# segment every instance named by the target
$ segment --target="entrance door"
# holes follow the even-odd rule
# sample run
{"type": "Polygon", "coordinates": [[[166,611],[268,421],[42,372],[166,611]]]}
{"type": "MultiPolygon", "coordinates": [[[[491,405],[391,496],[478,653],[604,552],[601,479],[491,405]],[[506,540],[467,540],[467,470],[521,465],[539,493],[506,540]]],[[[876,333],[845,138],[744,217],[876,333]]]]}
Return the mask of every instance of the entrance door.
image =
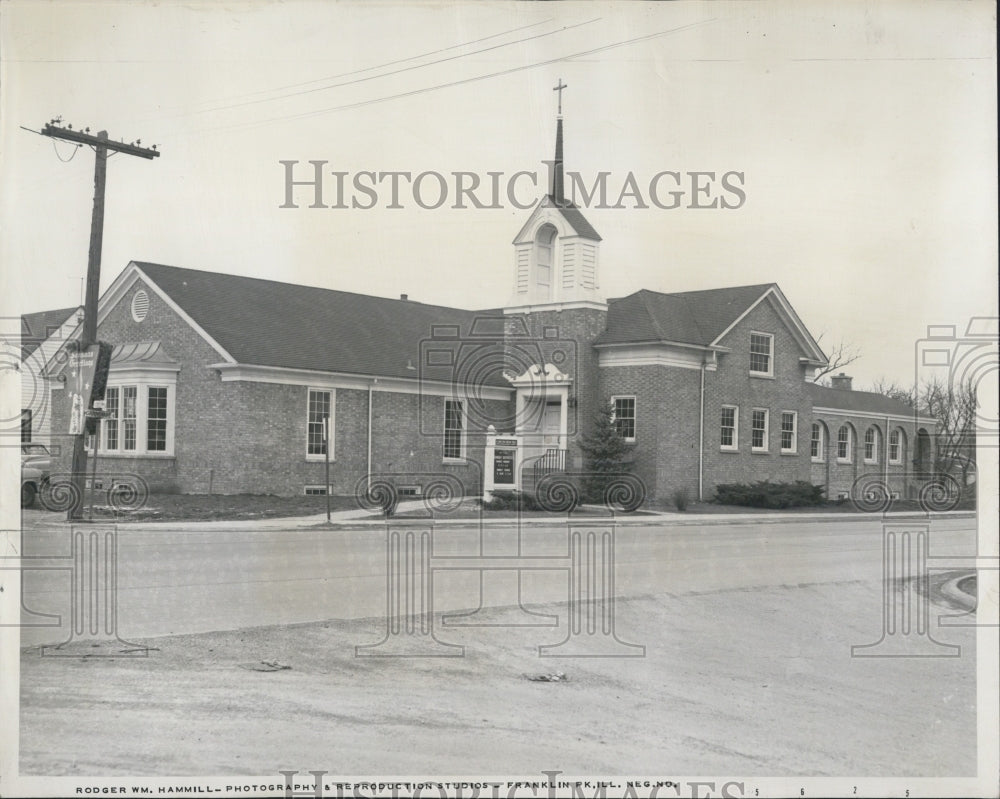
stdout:
{"type": "Polygon", "coordinates": [[[559,402],[553,403],[550,402],[545,405],[542,416],[541,423],[542,443],[544,449],[557,448],[561,448],[561,441],[560,437],[561,427],[561,406],[559,402]]]}

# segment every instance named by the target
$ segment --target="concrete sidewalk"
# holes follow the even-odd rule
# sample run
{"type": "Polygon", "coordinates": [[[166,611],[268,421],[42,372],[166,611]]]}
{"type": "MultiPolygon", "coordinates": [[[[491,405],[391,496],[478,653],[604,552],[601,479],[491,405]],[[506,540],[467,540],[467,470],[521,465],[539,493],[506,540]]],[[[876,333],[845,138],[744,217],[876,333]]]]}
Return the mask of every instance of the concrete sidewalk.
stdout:
{"type": "MultiPolygon", "coordinates": [[[[509,525],[519,521],[521,526],[529,528],[550,526],[568,521],[589,522],[614,520],[618,526],[673,526],[816,522],[852,522],[888,519],[975,518],[976,511],[951,511],[929,514],[913,511],[879,514],[830,511],[805,512],[787,511],[735,513],[698,513],[645,510],[636,515],[624,513],[611,514],[601,506],[585,505],[573,513],[541,515],[533,513],[523,516],[493,516],[488,510],[477,517],[427,513],[425,517],[402,517],[398,514],[417,513],[426,509],[423,500],[408,500],[398,503],[396,515],[389,520],[396,525],[433,521],[435,525],[462,526],[482,525],[491,527],[509,525]]],[[[305,516],[244,520],[119,522],[120,530],[195,531],[220,530],[273,530],[314,528],[334,530],[340,529],[381,528],[387,521],[380,513],[358,508],[331,512],[329,525],[325,513],[305,516]]],[[[64,518],[43,521],[44,526],[62,526],[71,525],[64,518]]],[[[94,524],[108,524],[107,519],[94,524]]]]}

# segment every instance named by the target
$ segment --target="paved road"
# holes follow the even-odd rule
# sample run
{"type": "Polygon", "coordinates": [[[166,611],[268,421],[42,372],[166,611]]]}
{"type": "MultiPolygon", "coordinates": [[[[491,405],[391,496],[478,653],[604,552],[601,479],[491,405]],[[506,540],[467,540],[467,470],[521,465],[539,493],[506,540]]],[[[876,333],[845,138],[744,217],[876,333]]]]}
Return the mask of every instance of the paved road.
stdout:
{"type": "MultiPolygon", "coordinates": [[[[234,629],[251,626],[381,616],[386,604],[386,531],[376,525],[365,529],[213,530],[159,529],[151,525],[119,531],[118,627],[122,638],[234,629]]],[[[617,527],[616,595],[632,597],[666,593],[681,596],[694,593],[773,586],[880,580],[881,570],[881,527],[878,519],[787,522],[730,523],[724,521],[695,525],[626,525],[617,527]]],[[[521,601],[526,604],[566,601],[568,588],[567,572],[549,557],[567,553],[565,523],[522,530],[521,554],[539,558],[538,565],[549,569],[522,572],[521,601]]],[[[475,556],[481,551],[494,556],[516,555],[519,542],[514,526],[477,531],[475,527],[438,526],[434,532],[434,555],[475,556]]],[[[22,592],[25,606],[35,612],[60,614],[65,622],[69,609],[70,571],[27,571],[22,592]]],[[[472,609],[480,603],[480,574],[470,571],[435,571],[434,610],[472,609]]],[[[970,518],[936,519],[932,527],[930,555],[972,555],[975,551],[975,520],[970,518]]],[[[70,530],[29,525],[22,538],[25,557],[66,555],[70,553],[70,530]]],[[[513,604],[517,598],[516,571],[493,571],[485,575],[486,604],[513,604]]],[[[21,645],[58,642],[67,638],[65,627],[25,628],[21,645]]]]}

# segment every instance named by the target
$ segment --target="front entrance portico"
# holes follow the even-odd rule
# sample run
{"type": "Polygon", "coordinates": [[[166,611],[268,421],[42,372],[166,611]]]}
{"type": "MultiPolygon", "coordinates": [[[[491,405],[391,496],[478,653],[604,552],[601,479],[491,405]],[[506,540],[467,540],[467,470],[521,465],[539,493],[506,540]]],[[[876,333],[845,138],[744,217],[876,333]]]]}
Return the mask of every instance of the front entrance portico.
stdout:
{"type": "MultiPolygon", "coordinates": [[[[531,365],[522,375],[504,375],[515,391],[515,427],[513,431],[497,432],[496,437],[516,439],[517,463],[512,484],[501,487],[519,490],[523,489],[522,473],[547,454],[565,452],[568,442],[568,415],[569,393],[572,379],[551,363],[531,365]]],[[[484,473],[491,478],[495,471],[495,448],[487,445],[484,473]]],[[[487,478],[486,493],[490,494],[490,489],[502,486],[487,478]]]]}

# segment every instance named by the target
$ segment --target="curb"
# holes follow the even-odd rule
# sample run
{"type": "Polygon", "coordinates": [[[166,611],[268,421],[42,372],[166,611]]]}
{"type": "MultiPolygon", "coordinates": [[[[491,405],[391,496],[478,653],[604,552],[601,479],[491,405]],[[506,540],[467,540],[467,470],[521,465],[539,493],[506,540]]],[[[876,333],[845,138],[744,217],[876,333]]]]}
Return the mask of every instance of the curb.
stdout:
{"type": "Polygon", "coordinates": [[[940,589],[942,594],[954,601],[969,612],[976,612],[978,605],[978,597],[965,591],[958,586],[960,582],[975,574],[975,572],[970,572],[958,576],[949,580],[943,584],[940,589]]]}
{"type": "MultiPolygon", "coordinates": [[[[881,514],[852,513],[772,514],[659,514],[636,517],[625,515],[614,516],[596,515],[537,517],[468,518],[394,517],[390,519],[365,517],[334,520],[327,524],[325,514],[306,517],[242,521],[174,522],[151,522],[117,523],[117,528],[122,531],[196,532],[309,530],[328,531],[383,528],[388,524],[401,526],[433,523],[437,526],[473,526],[496,527],[517,525],[523,529],[543,528],[566,523],[594,524],[614,520],[619,527],[683,526],[728,526],[761,523],[775,524],[857,522],[868,522],[880,520],[915,520],[976,518],[976,511],[950,511],[928,514],[913,511],[881,514]]],[[[60,521],[46,524],[51,527],[70,526],[79,522],[60,521]]],[[[92,524],[113,525],[113,520],[102,520],[92,524]]]]}

